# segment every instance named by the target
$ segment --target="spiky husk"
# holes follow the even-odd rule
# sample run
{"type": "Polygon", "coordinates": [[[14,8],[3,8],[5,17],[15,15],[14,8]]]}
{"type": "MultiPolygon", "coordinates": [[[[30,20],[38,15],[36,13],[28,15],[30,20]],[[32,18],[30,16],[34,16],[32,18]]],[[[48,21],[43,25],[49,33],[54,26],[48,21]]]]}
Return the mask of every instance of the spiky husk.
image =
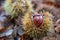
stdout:
{"type": "MultiPolygon", "coordinates": [[[[38,38],[43,37],[41,36],[46,36],[47,34],[51,29],[53,25],[53,23],[52,18],[48,17],[46,16],[48,15],[44,15],[45,17],[44,16],[44,21],[43,25],[40,25],[42,26],[38,28],[37,29],[33,23],[32,18],[31,19],[32,14],[30,13],[26,13],[22,20],[23,24],[23,27],[27,34],[31,36],[31,37],[38,38]]],[[[46,14],[51,14],[49,12],[46,14]]],[[[46,13],[46,12],[45,11],[45,13],[46,13]]]]}
{"type": "Polygon", "coordinates": [[[6,0],[5,3],[4,8],[5,6],[5,10],[9,13],[9,16],[10,14],[12,18],[16,16],[18,16],[18,14],[24,15],[23,14],[29,11],[31,11],[32,7],[31,1],[29,0],[6,0]]]}

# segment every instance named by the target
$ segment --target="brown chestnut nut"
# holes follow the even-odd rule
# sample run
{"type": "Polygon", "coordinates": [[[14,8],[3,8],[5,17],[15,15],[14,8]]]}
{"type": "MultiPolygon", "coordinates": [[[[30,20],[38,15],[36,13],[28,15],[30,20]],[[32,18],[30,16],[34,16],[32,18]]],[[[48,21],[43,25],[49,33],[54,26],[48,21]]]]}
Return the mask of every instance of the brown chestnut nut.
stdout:
{"type": "Polygon", "coordinates": [[[43,23],[44,19],[42,15],[38,14],[37,14],[33,16],[33,20],[35,25],[37,26],[35,27],[40,27],[43,23]]]}

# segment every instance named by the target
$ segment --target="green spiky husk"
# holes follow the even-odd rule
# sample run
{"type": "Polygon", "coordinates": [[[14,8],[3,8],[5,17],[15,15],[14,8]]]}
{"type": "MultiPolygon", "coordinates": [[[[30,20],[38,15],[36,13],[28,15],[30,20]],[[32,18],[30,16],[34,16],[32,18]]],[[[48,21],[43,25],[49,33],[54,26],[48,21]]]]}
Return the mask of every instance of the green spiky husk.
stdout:
{"type": "Polygon", "coordinates": [[[37,29],[33,23],[33,22],[31,18],[32,14],[31,13],[27,13],[27,15],[26,13],[22,20],[23,24],[23,27],[26,32],[26,34],[30,35],[31,36],[29,37],[38,38],[48,35],[47,34],[51,29],[53,27],[53,23],[52,18],[46,16],[44,17],[44,21],[43,25],[42,25],[38,28],[37,29]]]}
{"type": "Polygon", "coordinates": [[[12,18],[19,15],[19,14],[23,15],[25,13],[29,11],[31,11],[32,7],[31,1],[29,0],[25,0],[25,4],[23,1],[24,0],[6,0],[5,3],[4,8],[5,6],[5,10],[9,13],[7,14],[11,15],[12,18]],[[24,7],[24,5],[25,5],[25,6],[24,7]]]}

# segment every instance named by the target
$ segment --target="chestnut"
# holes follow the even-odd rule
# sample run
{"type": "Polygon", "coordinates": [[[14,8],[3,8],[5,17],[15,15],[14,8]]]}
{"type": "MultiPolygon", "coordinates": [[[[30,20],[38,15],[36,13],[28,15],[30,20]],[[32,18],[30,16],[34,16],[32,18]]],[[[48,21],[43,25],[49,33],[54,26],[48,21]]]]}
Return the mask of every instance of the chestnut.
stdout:
{"type": "Polygon", "coordinates": [[[35,14],[33,17],[33,21],[36,26],[36,27],[40,27],[43,23],[44,19],[42,15],[40,14],[35,14]]]}

